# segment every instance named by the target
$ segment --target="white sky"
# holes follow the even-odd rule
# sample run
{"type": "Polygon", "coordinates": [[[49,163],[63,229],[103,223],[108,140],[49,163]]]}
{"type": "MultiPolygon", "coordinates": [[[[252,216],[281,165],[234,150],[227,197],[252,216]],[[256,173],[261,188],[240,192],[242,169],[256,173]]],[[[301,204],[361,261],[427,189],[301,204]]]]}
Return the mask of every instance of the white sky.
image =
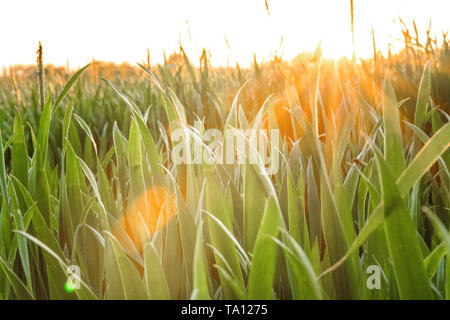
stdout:
{"type": "MultiPolygon", "coordinates": [[[[268,0],[271,16],[267,14],[264,0],[125,0],[79,0],[75,1],[49,0],[0,0],[0,66],[23,63],[35,63],[38,41],[41,40],[44,47],[44,62],[65,66],[67,59],[71,67],[77,67],[91,61],[93,57],[98,60],[133,63],[143,61],[146,56],[146,48],[150,49],[152,63],[162,62],[163,50],[168,54],[178,49],[179,40],[195,64],[203,46],[211,52],[212,63],[226,65],[227,57],[232,65],[236,61],[244,65],[249,64],[255,52],[258,59],[270,57],[279,47],[282,35],[284,40],[281,49],[284,58],[289,59],[304,51],[312,51],[321,39],[324,55],[328,57],[352,56],[350,25],[350,0],[268,0]],[[231,50],[226,46],[225,37],[229,40],[231,50]]],[[[424,31],[432,17],[432,33],[437,33],[440,40],[441,31],[450,29],[450,0],[354,0],[357,55],[365,57],[372,55],[371,25],[375,30],[377,47],[387,53],[387,44],[401,37],[401,28],[396,17],[400,16],[412,27],[413,17],[424,38],[424,31]]]]}

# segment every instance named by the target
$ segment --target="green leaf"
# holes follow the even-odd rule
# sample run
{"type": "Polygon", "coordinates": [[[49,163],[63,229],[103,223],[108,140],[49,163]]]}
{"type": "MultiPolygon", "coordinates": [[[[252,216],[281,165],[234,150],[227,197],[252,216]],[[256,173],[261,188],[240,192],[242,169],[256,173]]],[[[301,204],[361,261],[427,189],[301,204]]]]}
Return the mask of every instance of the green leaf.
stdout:
{"type": "MultiPolygon", "coordinates": [[[[238,294],[232,284],[228,281],[227,276],[230,275],[240,285],[238,286],[244,288],[244,281],[237,252],[236,248],[238,243],[230,230],[232,226],[231,210],[227,205],[223,197],[217,197],[218,194],[222,194],[223,192],[212,174],[207,175],[207,209],[210,214],[208,220],[209,232],[212,246],[216,248],[215,255],[217,265],[223,269],[219,269],[219,274],[224,293],[226,299],[237,298],[238,294]],[[222,272],[227,269],[226,273],[222,272]]],[[[242,248],[240,248],[241,255],[244,255],[242,248]]]]}
{"type": "MultiPolygon", "coordinates": [[[[29,259],[28,252],[28,248],[26,240],[21,234],[17,234],[17,242],[19,254],[27,282],[27,288],[32,291],[31,287],[32,285],[31,272],[29,259]]],[[[14,219],[15,225],[15,229],[22,231],[26,231],[25,229],[24,222],[21,215],[19,211],[15,211],[14,219]]]]}
{"type": "MultiPolygon", "coordinates": [[[[396,185],[401,196],[404,196],[422,177],[439,157],[441,155],[447,150],[450,144],[450,123],[448,123],[432,136],[432,138],[426,143],[397,180],[396,185]]],[[[382,201],[373,211],[366,222],[364,226],[359,233],[344,256],[332,266],[323,272],[320,276],[321,277],[328,273],[337,269],[353,254],[354,254],[367,239],[384,221],[384,204],[382,201]]]]}
{"type": "Polygon", "coordinates": [[[149,242],[144,245],[144,266],[145,264],[144,276],[145,284],[147,293],[150,298],[155,300],[170,300],[171,298],[169,289],[165,273],[161,262],[161,258],[152,242],[149,242]]]}
{"type": "Polygon", "coordinates": [[[319,300],[323,299],[320,286],[313,268],[312,264],[303,250],[291,235],[284,231],[283,236],[284,241],[288,243],[286,244],[275,238],[272,238],[274,242],[278,244],[285,254],[287,259],[287,265],[289,273],[290,283],[293,299],[319,300]]]}
{"type": "MultiPolygon", "coordinates": [[[[306,221],[305,220],[304,212],[302,209],[301,213],[299,207],[300,205],[298,199],[304,196],[298,194],[294,184],[292,174],[288,169],[287,176],[287,180],[288,202],[288,213],[289,231],[293,238],[299,243],[305,245],[301,238],[301,231],[308,233],[308,230],[305,226],[306,221]]],[[[300,176],[301,180],[303,178],[303,174],[301,172],[300,176]]]]}
{"type": "Polygon", "coordinates": [[[38,135],[37,141],[38,149],[38,158],[39,168],[43,169],[46,161],[48,145],[49,130],[50,128],[52,105],[51,97],[49,97],[46,102],[43,109],[40,117],[38,135]]]}
{"type": "Polygon", "coordinates": [[[261,224],[258,232],[253,251],[253,256],[250,268],[248,289],[249,299],[256,300],[265,300],[273,298],[273,284],[275,272],[277,251],[276,244],[272,241],[271,237],[277,237],[279,225],[280,215],[275,201],[272,197],[268,200],[261,224]]]}
{"type": "Polygon", "coordinates": [[[254,165],[245,165],[244,192],[244,225],[245,243],[245,247],[248,252],[252,252],[257,236],[264,212],[265,201],[261,200],[265,198],[265,190],[259,174],[254,165]]]}
{"type": "MultiPolygon", "coordinates": [[[[119,272],[125,299],[130,300],[137,300],[148,299],[147,292],[144,285],[144,282],[135,266],[125,253],[121,248],[118,242],[114,239],[112,242],[114,252],[119,272]]],[[[110,233],[106,233],[111,237],[113,237],[110,233]]]]}
{"type": "Polygon", "coordinates": [[[395,178],[405,169],[405,163],[403,149],[403,141],[400,123],[399,107],[396,102],[396,96],[391,82],[386,78],[384,83],[382,104],[383,108],[383,117],[385,133],[384,134],[384,139],[385,157],[386,161],[396,175],[395,178]]]}
{"type": "Polygon", "coordinates": [[[76,72],[69,80],[64,87],[62,91],[58,96],[53,106],[54,112],[55,113],[59,106],[62,101],[68,93],[70,89],[79,76],[89,67],[90,63],[88,64],[76,72]]]}
{"type": "Polygon", "coordinates": [[[3,146],[2,135],[0,130],[0,190],[2,194],[3,199],[6,204],[7,209],[6,214],[9,214],[10,205],[8,196],[7,191],[7,176],[6,172],[4,155],[3,146]]]}
{"type": "Polygon", "coordinates": [[[198,229],[197,234],[195,245],[194,261],[193,276],[193,290],[191,295],[191,299],[198,300],[210,300],[211,298],[210,290],[211,286],[210,279],[210,275],[208,269],[207,260],[205,252],[204,243],[202,232],[202,228],[201,225],[198,229]]]}
{"type": "Polygon", "coordinates": [[[377,152],[377,162],[381,177],[383,201],[384,203],[385,227],[387,240],[394,271],[396,281],[401,299],[430,299],[432,295],[425,269],[422,255],[414,224],[411,220],[408,211],[394,180],[391,170],[377,152]]]}
{"type": "Polygon", "coordinates": [[[0,267],[3,272],[6,276],[11,284],[18,299],[23,300],[32,300],[34,299],[32,294],[26,286],[14,272],[7,264],[0,255],[0,267]]]}
{"type": "MultiPolygon", "coordinates": [[[[89,138],[90,139],[96,153],[97,155],[97,145],[94,138],[89,126],[81,117],[76,114],[73,114],[73,115],[79,124],[80,126],[89,138]]],[[[87,146],[84,147],[87,148],[87,146]]]]}
{"type": "Polygon", "coordinates": [[[12,172],[15,177],[19,179],[22,184],[27,185],[28,170],[29,168],[28,157],[27,150],[25,142],[25,138],[24,127],[22,119],[17,111],[14,120],[13,138],[12,151],[12,172]]]}
{"type": "Polygon", "coordinates": [[[130,184],[131,194],[134,199],[139,196],[146,191],[143,169],[142,144],[141,136],[137,124],[133,121],[130,127],[129,138],[128,153],[128,157],[130,169],[130,184]]]}
{"type": "Polygon", "coordinates": [[[439,264],[444,257],[446,256],[447,252],[445,244],[445,242],[441,242],[424,260],[424,265],[427,272],[427,274],[430,280],[436,274],[439,264]]]}
{"type": "Polygon", "coordinates": [[[431,60],[428,60],[425,65],[422,77],[420,82],[417,100],[415,111],[414,122],[417,127],[422,128],[426,117],[429,98],[431,94],[431,83],[430,66],[431,60]]]}
{"type": "Polygon", "coordinates": [[[437,160],[450,146],[450,123],[448,123],[439,129],[428,141],[409,164],[407,168],[403,171],[397,181],[397,185],[400,193],[402,195],[406,194],[421,178],[431,167],[437,160]]]}

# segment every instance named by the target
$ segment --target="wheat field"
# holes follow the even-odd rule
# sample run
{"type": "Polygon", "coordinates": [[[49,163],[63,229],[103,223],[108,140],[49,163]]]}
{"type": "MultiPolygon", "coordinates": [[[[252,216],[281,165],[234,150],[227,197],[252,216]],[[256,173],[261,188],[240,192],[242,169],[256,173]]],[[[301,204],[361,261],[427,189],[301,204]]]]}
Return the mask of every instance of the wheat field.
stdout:
{"type": "MultiPolygon", "coordinates": [[[[212,67],[204,50],[198,68],[192,64],[182,48],[159,65],[151,65],[149,59],[138,65],[115,65],[95,61],[77,71],[45,65],[45,49],[39,43],[38,66],[12,67],[0,77],[0,204],[0,299],[450,299],[450,171],[450,53],[445,36],[442,44],[429,39],[421,44],[405,31],[405,49],[385,57],[375,51],[373,59],[324,60],[319,47],[314,53],[300,55],[290,62],[277,57],[262,63],[255,58],[252,67],[212,67]],[[176,162],[171,155],[181,133],[186,158],[193,158],[198,146],[215,153],[204,134],[212,129],[224,134],[223,146],[231,143],[224,131],[260,130],[267,133],[278,129],[279,139],[266,150],[279,164],[272,173],[262,161],[226,163],[205,161],[176,162]]],[[[243,139],[249,149],[253,140],[243,139]]]]}

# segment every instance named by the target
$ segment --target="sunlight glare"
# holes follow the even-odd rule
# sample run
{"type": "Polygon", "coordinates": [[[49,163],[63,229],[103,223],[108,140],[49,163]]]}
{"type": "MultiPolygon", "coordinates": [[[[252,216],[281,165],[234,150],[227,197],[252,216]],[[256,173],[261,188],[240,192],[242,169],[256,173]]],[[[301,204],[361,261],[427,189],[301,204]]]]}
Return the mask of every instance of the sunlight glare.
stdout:
{"type": "MultiPolygon", "coordinates": [[[[111,0],[64,2],[47,0],[35,1],[17,0],[0,3],[1,12],[0,29],[10,31],[2,33],[2,49],[0,53],[0,65],[35,63],[36,43],[41,40],[45,49],[45,62],[64,66],[68,60],[73,68],[83,65],[93,59],[106,61],[135,63],[145,60],[147,47],[150,51],[152,64],[163,62],[163,55],[176,51],[181,43],[194,64],[198,65],[198,58],[205,47],[211,55],[211,63],[215,65],[234,65],[236,61],[243,65],[250,65],[254,52],[258,60],[268,60],[276,54],[290,60],[301,52],[313,51],[321,40],[324,57],[330,58],[351,57],[353,52],[350,22],[350,0],[290,1],[286,0],[268,1],[270,16],[267,11],[264,0],[246,0],[211,1],[201,0],[186,1],[174,0],[165,1],[111,0]],[[17,23],[18,17],[27,24],[17,23]]],[[[446,0],[431,0],[426,5],[420,0],[377,1],[355,0],[355,54],[360,57],[371,57],[373,53],[371,28],[374,28],[378,49],[386,54],[390,42],[394,47],[401,37],[401,27],[397,17],[402,16],[411,28],[413,16],[423,37],[432,16],[432,34],[441,39],[441,32],[449,29],[448,13],[450,8],[450,2],[446,0]]]]}

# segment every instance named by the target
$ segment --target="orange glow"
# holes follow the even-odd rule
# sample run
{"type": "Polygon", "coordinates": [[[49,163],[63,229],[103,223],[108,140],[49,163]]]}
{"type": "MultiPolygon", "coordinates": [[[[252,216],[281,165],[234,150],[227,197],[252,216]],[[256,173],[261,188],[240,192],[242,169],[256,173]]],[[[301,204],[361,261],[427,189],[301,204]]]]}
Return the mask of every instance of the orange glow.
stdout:
{"type": "MultiPolygon", "coordinates": [[[[135,199],[129,207],[129,211],[119,220],[117,225],[113,228],[113,232],[119,228],[123,228],[126,232],[133,242],[137,250],[141,251],[144,242],[150,239],[155,232],[163,229],[170,220],[177,214],[176,199],[174,194],[162,187],[157,186],[149,189],[135,199]]],[[[116,237],[120,239],[122,237],[116,237]]]]}
{"type": "MultiPolygon", "coordinates": [[[[263,116],[263,127],[267,132],[269,137],[268,130],[273,127],[277,127],[280,131],[280,136],[288,141],[288,142],[296,140],[295,134],[299,135],[301,130],[299,125],[296,123],[296,131],[295,133],[292,124],[292,120],[289,103],[284,99],[279,99],[273,106],[272,110],[268,113],[263,116]],[[273,119],[274,121],[270,120],[273,119]]],[[[289,148],[292,143],[288,143],[289,148]]]]}

